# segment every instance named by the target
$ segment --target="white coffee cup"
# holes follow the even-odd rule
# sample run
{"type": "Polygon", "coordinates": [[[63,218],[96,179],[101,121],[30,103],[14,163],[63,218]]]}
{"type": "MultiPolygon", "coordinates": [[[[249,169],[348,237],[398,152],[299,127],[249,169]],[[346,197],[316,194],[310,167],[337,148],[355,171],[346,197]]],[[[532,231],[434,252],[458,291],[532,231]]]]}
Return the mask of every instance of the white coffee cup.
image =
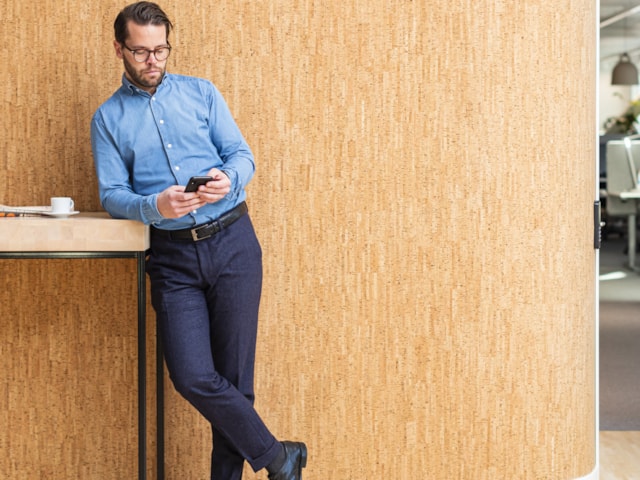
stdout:
{"type": "Polygon", "coordinates": [[[51,209],[52,213],[62,214],[67,213],[71,213],[74,208],[74,201],[69,197],[51,197],[51,209]]]}

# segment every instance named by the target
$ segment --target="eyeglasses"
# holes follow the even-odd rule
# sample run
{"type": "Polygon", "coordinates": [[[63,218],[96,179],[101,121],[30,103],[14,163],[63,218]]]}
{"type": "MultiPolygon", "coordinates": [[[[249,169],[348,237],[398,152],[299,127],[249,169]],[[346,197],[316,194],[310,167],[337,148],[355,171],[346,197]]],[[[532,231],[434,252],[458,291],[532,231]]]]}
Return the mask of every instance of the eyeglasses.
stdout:
{"type": "Polygon", "coordinates": [[[132,49],[123,44],[123,47],[131,52],[135,61],[139,63],[142,63],[147,61],[152,53],[157,61],[161,62],[165,60],[169,57],[171,50],[171,46],[160,47],[153,50],[143,49],[132,49]]]}

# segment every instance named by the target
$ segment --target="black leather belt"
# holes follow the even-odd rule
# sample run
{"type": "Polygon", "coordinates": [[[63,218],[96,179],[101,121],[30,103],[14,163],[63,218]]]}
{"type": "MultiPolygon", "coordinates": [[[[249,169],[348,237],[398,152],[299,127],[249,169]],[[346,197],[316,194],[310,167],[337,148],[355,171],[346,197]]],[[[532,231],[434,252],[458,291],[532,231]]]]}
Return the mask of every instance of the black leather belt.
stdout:
{"type": "Polygon", "coordinates": [[[215,220],[209,223],[199,225],[189,229],[173,230],[163,230],[152,227],[152,232],[173,240],[184,240],[197,241],[209,238],[224,229],[227,228],[237,220],[248,212],[248,208],[245,201],[243,201],[231,210],[225,213],[215,220]]]}

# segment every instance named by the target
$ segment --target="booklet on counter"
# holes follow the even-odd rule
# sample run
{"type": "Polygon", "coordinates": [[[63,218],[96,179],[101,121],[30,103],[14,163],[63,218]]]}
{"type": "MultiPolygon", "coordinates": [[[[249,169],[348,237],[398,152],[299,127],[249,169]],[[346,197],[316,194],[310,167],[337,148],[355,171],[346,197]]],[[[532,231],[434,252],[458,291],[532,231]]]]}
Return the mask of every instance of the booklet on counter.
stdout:
{"type": "Polygon", "coordinates": [[[49,215],[51,211],[51,207],[38,206],[22,207],[18,207],[3,205],[0,204],[0,218],[7,217],[35,216],[49,215]]]}
{"type": "Polygon", "coordinates": [[[51,206],[27,206],[21,207],[9,206],[0,204],[0,217],[10,217],[33,216],[43,216],[63,218],[79,214],[80,212],[76,210],[66,211],[53,211],[51,206]]]}

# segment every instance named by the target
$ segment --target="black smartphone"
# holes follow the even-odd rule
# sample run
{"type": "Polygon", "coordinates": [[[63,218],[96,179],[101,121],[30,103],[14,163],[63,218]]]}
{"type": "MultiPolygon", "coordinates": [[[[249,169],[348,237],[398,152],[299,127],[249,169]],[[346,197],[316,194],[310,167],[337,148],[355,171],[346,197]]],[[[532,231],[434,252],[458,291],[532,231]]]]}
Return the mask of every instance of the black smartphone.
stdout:
{"type": "Polygon", "coordinates": [[[185,189],[185,192],[196,192],[199,186],[205,184],[214,179],[210,176],[192,176],[188,182],[185,189]]]}

